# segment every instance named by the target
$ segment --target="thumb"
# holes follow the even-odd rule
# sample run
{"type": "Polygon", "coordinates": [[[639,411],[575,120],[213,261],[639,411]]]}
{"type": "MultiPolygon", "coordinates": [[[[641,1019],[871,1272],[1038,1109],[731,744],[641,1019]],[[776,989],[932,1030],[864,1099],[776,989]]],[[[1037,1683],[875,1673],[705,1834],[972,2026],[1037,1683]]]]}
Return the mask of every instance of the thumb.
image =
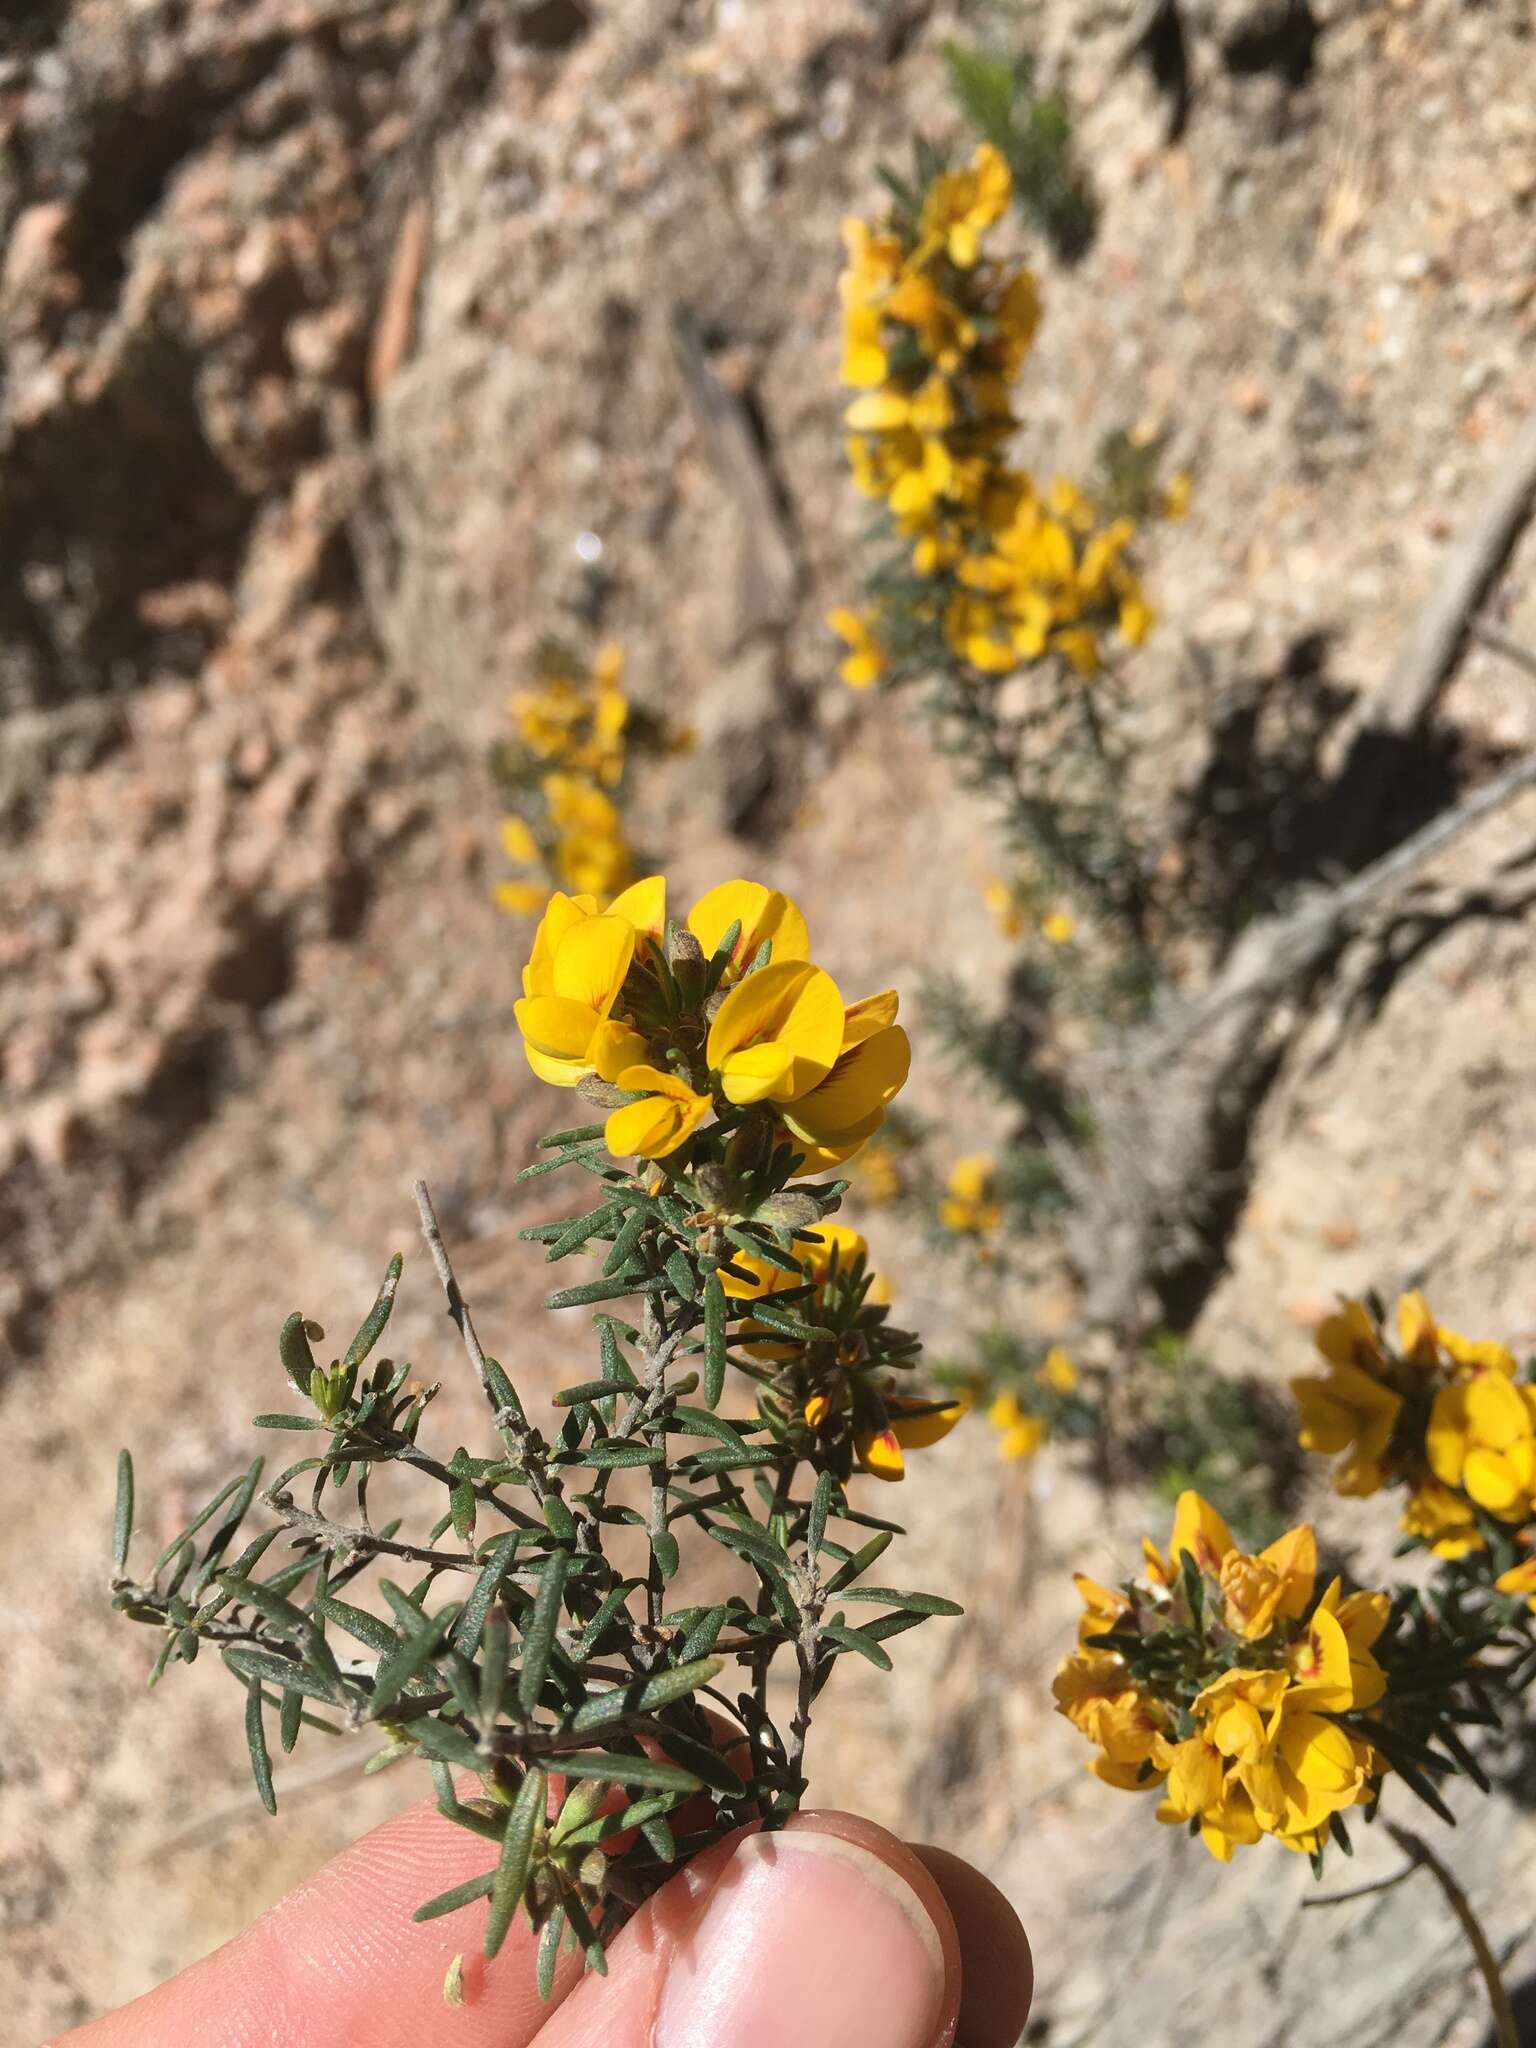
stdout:
{"type": "Polygon", "coordinates": [[[960,1992],[959,1948],[954,1922],[937,1883],[912,1851],[869,1821],[840,1812],[798,1814],[780,1831],[742,1830],[699,1855],[639,1910],[609,1947],[607,1977],[587,1976],[540,2031],[534,2048],[796,2048],[945,2048],[953,2039],[960,1992]]]}

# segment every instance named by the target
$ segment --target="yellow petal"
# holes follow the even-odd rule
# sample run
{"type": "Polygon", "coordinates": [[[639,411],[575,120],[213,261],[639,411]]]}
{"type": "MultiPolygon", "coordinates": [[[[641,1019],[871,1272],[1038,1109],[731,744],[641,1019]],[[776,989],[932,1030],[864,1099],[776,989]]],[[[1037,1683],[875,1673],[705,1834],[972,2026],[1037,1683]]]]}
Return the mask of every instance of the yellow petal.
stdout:
{"type": "Polygon", "coordinates": [[[846,1050],[896,1023],[900,997],[895,990],[887,990],[848,1006],[845,1015],[842,1049],[846,1050]]]}
{"type": "Polygon", "coordinates": [[[622,1071],[644,1061],[649,1050],[646,1038],[632,1027],[609,1017],[599,1025],[588,1047],[587,1055],[600,1078],[616,1084],[622,1071]]]}
{"type": "Polygon", "coordinates": [[[845,1009],[835,983],[821,970],[804,961],[773,962],[743,979],[726,997],[711,1026],[707,1047],[708,1064],[726,1075],[726,1092],[732,1101],[756,1101],[768,1094],[781,1101],[793,1100],[825,1077],[839,1054],[845,1009]],[[775,1074],[766,1058],[742,1061],[742,1051],[762,1052],[767,1048],[783,1049],[790,1061],[775,1074]],[[734,1074],[751,1093],[736,1094],[729,1083],[734,1074]]]}
{"type": "Polygon", "coordinates": [[[1194,1490],[1187,1490],[1180,1495],[1177,1503],[1170,1548],[1174,1560],[1185,1554],[1191,1555],[1202,1573],[1213,1576],[1218,1572],[1222,1561],[1234,1547],[1230,1530],[1223,1517],[1194,1490]]]}
{"type": "Polygon", "coordinates": [[[956,1400],[933,1412],[916,1416],[903,1413],[905,1403],[900,1400],[887,1400],[887,1406],[891,1416],[890,1429],[900,1447],[907,1448],[922,1448],[942,1440],[964,1416],[969,1404],[963,1400],[956,1400]]]}
{"type": "Polygon", "coordinates": [[[615,897],[609,908],[609,915],[623,918],[639,933],[659,938],[665,926],[666,904],[666,882],[663,876],[653,876],[635,882],[615,897]]]}
{"type": "Polygon", "coordinates": [[[785,1121],[796,1135],[818,1144],[835,1144],[846,1133],[866,1124],[869,1117],[889,1103],[905,1084],[910,1067],[910,1044],[902,1027],[892,1026],[842,1052],[827,1077],[785,1111],[785,1121]]]}
{"type": "Polygon", "coordinates": [[[765,940],[771,942],[773,964],[809,959],[809,934],[803,914],[789,898],[762,885],[738,880],[719,885],[699,900],[688,914],[687,925],[707,955],[712,955],[729,926],[738,921],[742,929],[733,951],[733,965],[738,972],[750,963],[765,940]]]}
{"type": "Polygon", "coordinates": [[[861,1461],[865,1469],[880,1479],[895,1482],[904,1477],[904,1461],[899,1441],[891,1428],[860,1439],[858,1446],[861,1461]]]}
{"type": "Polygon", "coordinates": [[[608,1150],[618,1158],[659,1156],[679,1142],[676,1135],[678,1119],[677,1105],[662,1097],[648,1096],[640,1101],[613,1110],[605,1122],[604,1139],[608,1150]]]}
{"type": "Polygon", "coordinates": [[[519,1028],[529,1045],[549,1055],[568,1060],[585,1060],[600,1020],[590,1005],[557,996],[541,996],[520,999],[513,1007],[519,1028]]]}
{"type": "Polygon", "coordinates": [[[530,959],[523,972],[524,993],[528,996],[551,995],[556,993],[553,975],[553,962],[556,949],[568,932],[596,911],[595,900],[589,897],[573,897],[557,890],[550,897],[535,935],[530,959]]]}
{"type": "Polygon", "coordinates": [[[617,996],[633,958],[636,939],[635,929],[626,919],[609,914],[586,919],[566,933],[555,952],[553,967],[554,995],[588,1005],[601,1018],[606,1016],[617,996]]]}

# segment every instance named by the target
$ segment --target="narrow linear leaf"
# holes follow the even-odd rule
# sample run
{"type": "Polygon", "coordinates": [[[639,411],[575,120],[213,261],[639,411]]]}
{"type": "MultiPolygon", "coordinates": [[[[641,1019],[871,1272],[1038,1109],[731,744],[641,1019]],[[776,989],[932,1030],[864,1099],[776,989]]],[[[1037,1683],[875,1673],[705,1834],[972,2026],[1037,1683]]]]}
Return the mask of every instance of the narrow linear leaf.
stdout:
{"type": "Polygon", "coordinates": [[[690,1693],[713,1679],[723,1667],[724,1660],[717,1657],[707,1657],[661,1671],[644,1680],[592,1696],[579,1708],[568,1724],[572,1731],[581,1732],[633,1715],[654,1711],[690,1693]]]}
{"type": "Polygon", "coordinates": [[[704,1397],[708,1409],[717,1408],[723,1393],[728,1358],[727,1345],[728,1306],[724,1288],[717,1273],[711,1273],[704,1286],[704,1327],[705,1349],[704,1397]]]}
{"type": "Polygon", "coordinates": [[[335,1689],[297,1662],[256,1650],[231,1648],[223,1652],[224,1663],[242,1679],[264,1682],[278,1688],[292,1688],[305,1696],[333,1704],[337,1703],[335,1689]]]}
{"type": "MultiPolygon", "coordinates": [[[[561,1754],[554,1760],[559,1771],[568,1779],[597,1780],[640,1789],[686,1794],[699,1790],[705,1781],[694,1771],[647,1756],[608,1752],[561,1754]]],[[[738,1790],[740,1781],[732,1781],[738,1790]]]]}
{"type": "Polygon", "coordinates": [[[403,1257],[397,1253],[391,1258],[376,1301],[346,1350],[342,1362],[343,1372],[361,1365],[374,1347],[389,1320],[395,1294],[403,1268],[403,1257]]]}
{"type": "Polygon", "coordinates": [[[264,1729],[260,1683],[250,1683],[247,1688],[245,1729],[254,1779],[259,1796],[268,1813],[275,1815],[277,1807],[270,1760],[264,1729]]]}
{"type": "Polygon", "coordinates": [[[132,1529],[134,1508],[134,1475],[131,1455],[125,1448],[118,1453],[114,1517],[113,1558],[114,1571],[122,1572],[126,1565],[132,1529]]]}
{"type": "Polygon", "coordinates": [[[557,1904],[542,1927],[538,1946],[536,1968],[536,1983],[541,2000],[547,2004],[551,1996],[562,1936],[565,1928],[565,1916],[563,1907],[557,1904]]]}
{"type": "Polygon", "coordinates": [[[416,1909],[412,1917],[415,1922],[425,1922],[447,1915],[490,1894],[496,1878],[496,1871],[492,1870],[442,1892],[416,1909]]]}
{"type": "Polygon", "coordinates": [[[501,1948],[523,1894],[529,1869],[535,1832],[547,1809],[547,1779],[544,1770],[535,1764],[528,1767],[507,1821],[500,1857],[491,1890],[491,1908],[485,1934],[484,1955],[493,1960],[501,1948]]]}
{"type": "Polygon", "coordinates": [[[832,1472],[824,1469],[818,1476],[808,1516],[806,1540],[807,1551],[813,1563],[820,1553],[825,1535],[827,1519],[830,1511],[834,1480],[832,1472]]]}
{"type": "Polygon", "coordinates": [[[280,1711],[280,1741],[283,1752],[288,1755],[295,1747],[303,1719],[302,1695],[290,1689],[284,1691],[280,1711]]]}
{"type": "Polygon", "coordinates": [[[290,1381],[301,1396],[308,1398],[312,1381],[317,1365],[311,1350],[304,1316],[296,1310],[286,1319],[279,1336],[280,1358],[290,1381]]]}
{"type": "Polygon", "coordinates": [[[435,1658],[460,1610],[455,1606],[436,1616],[381,1661],[377,1671],[369,1712],[374,1719],[384,1716],[407,1686],[435,1658]]]}
{"type": "Polygon", "coordinates": [[[584,1306],[639,1293],[659,1292],[670,1284],[665,1275],[647,1276],[636,1274],[632,1278],[602,1279],[558,1291],[545,1299],[544,1307],[549,1310],[584,1306]]]}
{"type": "Polygon", "coordinates": [[[820,1627],[820,1636],[844,1649],[857,1652],[881,1670],[890,1671],[893,1667],[889,1655],[874,1641],[862,1631],[831,1622],[823,1622],[820,1627]]]}
{"type": "Polygon", "coordinates": [[[559,1620],[569,1566],[568,1554],[557,1550],[549,1558],[540,1578],[532,1610],[524,1626],[518,1688],[519,1705],[524,1715],[531,1715],[537,1706],[547,1673],[559,1620]]]}

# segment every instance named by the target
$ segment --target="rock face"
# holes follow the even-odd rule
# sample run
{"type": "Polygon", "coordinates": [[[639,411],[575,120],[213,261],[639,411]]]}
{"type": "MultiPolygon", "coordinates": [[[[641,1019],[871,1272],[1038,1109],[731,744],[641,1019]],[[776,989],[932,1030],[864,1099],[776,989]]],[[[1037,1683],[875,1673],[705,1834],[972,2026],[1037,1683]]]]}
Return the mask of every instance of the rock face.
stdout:
{"type": "MultiPolygon", "coordinates": [[[[20,0],[0,28],[0,1150],[1,1710],[0,2001],[22,2040],[88,2017],[208,1948],[399,1796],[391,1774],[327,1798],[324,1760],[300,1754],[275,1825],[252,1811],[227,1692],[205,1660],[146,1699],[144,1642],[102,1612],[103,1533],[118,1441],[141,1453],[146,1545],[249,1454],[246,1416],[273,1405],[273,1332],[295,1305],[339,1325],[408,1231],[407,1175],[428,1174],[482,1327],[523,1348],[532,1382],[586,1357],[582,1330],[548,1329],[516,1226],[553,1212],[511,1178],[551,1114],[508,1040],[524,935],[489,906],[495,805],[482,760],[527,654],[550,629],[621,637],[635,684],[699,741],[643,784],[634,825],[683,894],[740,871],[792,888],[852,993],[954,971],[978,1006],[1001,1001],[1009,966],[975,886],[1001,859],[991,823],[925,742],[913,707],[842,692],[821,615],[853,594],[868,557],[843,469],[835,312],[839,217],[877,201],[876,165],[906,166],[914,133],[956,134],[939,47],[978,12],[913,0],[396,0],[20,0]]],[[[1179,796],[1214,789],[1251,842],[1227,872],[1217,834],[1190,886],[1221,883],[1236,931],[1274,885],[1343,708],[1384,670],[1444,546],[1528,411],[1535,314],[1524,220],[1536,191],[1529,28],[1520,6],[1178,0],[1129,54],[1142,6],[1042,0],[1018,16],[1072,101],[1101,206],[1098,242],[1070,273],[1036,249],[1047,317],[1021,400],[1028,460],[1081,473],[1106,429],[1156,418],[1196,476],[1194,510],[1147,564],[1162,623],[1133,674],[1138,803],[1156,832],[1179,796]]],[[[1090,1779],[1045,1686],[1071,1631],[1070,1569],[1113,1579],[1165,1510],[1099,1496],[1048,1461],[1032,1494],[959,1431],[901,1506],[916,1533],[910,1576],[972,1610],[961,1639],[919,1631],[892,1680],[856,1674],[812,1736],[816,1794],[978,1856],[1016,1897],[1036,1936],[1040,2040],[1472,2048],[1482,2032],[1458,1939],[1421,1881],[1331,1915],[1300,1911],[1306,1871],[1250,1857],[1222,1872],[1090,1779]]],[[[1339,1290],[1423,1278],[1448,1321],[1536,1345],[1529,803],[1362,945],[1339,1010],[1313,1020],[1255,1138],[1253,1192],[1196,1344],[1279,1382],[1306,1358],[1300,1326],[1339,1290]]],[[[992,1311],[918,1228],[875,1218],[904,1315],[942,1353],[992,1311]]],[[[1504,1944],[1524,1935],[1532,1823],[1504,1799],[1469,1817],[1462,1872],[1504,1944]]],[[[1469,755],[1536,744],[1532,697],[1480,651],[1467,658],[1444,715],[1469,755]]],[[[957,1153],[1000,1127],[918,1018],[912,1101],[957,1153]]],[[[432,1375],[454,1372],[435,1302],[408,1263],[399,1339],[432,1375]]],[[[1530,536],[1496,603],[1511,630],[1536,639],[1530,536]]],[[[1037,1319],[1038,1299],[1003,1288],[998,1312],[1037,1319]]],[[[1331,1536],[1356,1547],[1359,1515],[1332,1509],[1331,1536]]]]}

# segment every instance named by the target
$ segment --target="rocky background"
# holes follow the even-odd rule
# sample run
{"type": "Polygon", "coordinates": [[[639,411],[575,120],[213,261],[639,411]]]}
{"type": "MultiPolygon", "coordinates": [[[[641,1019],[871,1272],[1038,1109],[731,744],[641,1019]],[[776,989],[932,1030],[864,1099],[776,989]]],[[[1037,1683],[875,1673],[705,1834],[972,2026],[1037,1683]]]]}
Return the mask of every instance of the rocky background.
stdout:
{"type": "MultiPolygon", "coordinates": [[[[458,1370],[414,1243],[407,1179],[428,1176],[481,1326],[537,1389],[584,1354],[580,1318],[561,1317],[517,1356],[544,1278],[515,1230],[550,1208],[512,1178],[551,1111],[522,1064],[509,1016],[527,934],[493,908],[496,806],[484,759],[533,644],[552,627],[620,637],[638,692],[698,733],[695,755],[649,775],[635,824],[684,892],[741,871],[792,890],[846,986],[916,988],[937,967],[995,1004],[1009,963],[977,892],[997,858],[994,825],[900,708],[843,691],[821,613],[856,587],[859,513],[842,478],[835,303],[839,217],[874,203],[876,165],[956,126],[938,50],[957,31],[1029,47],[1070,96],[1102,214],[1094,247],[1071,271],[1036,250],[1048,315],[1023,399],[1029,460],[1081,470],[1107,428],[1156,417],[1197,485],[1191,519],[1159,535],[1148,570],[1163,623],[1135,672],[1150,799],[1167,810],[1268,748],[1307,768],[1387,667],[1443,554],[1536,402],[1536,41],[1526,0],[990,0],[396,0],[22,0],[0,25],[0,1414],[6,1451],[0,1536],[0,1988],[16,2041],[33,2041],[121,2000],[209,1948],[413,1787],[301,1749],[269,1822],[254,1802],[227,1684],[205,1666],[146,1696],[147,1640],[105,1612],[110,1472],[120,1441],[140,1455],[143,1542],[249,1455],[246,1417],[272,1400],[276,1326],[294,1304],[332,1324],[361,1309],[394,1247],[408,1252],[401,1341],[432,1375],[458,1370]]],[[[1050,1455],[1022,1482],[976,1426],[949,1440],[908,1495],[919,1582],[965,1600],[972,1618],[904,1638],[895,1681],[849,1675],[812,1740],[815,1793],[973,1855],[1016,1900],[1036,1940],[1040,2042],[1474,2045],[1485,2027],[1458,1932],[1421,1883],[1327,1914],[1300,1911],[1312,1879],[1270,1847],[1223,1871],[1089,1779],[1046,1686],[1071,1627],[1070,1567],[1114,1578],[1150,1509],[1098,1496],[1050,1455]]],[[[1536,802],[1529,795],[1440,861],[1410,902],[1362,936],[1267,1102],[1232,1257],[1193,1334],[1226,1367],[1282,1379],[1306,1358],[1306,1329],[1337,1289],[1424,1280],[1446,1320],[1536,1342],[1536,802]]],[[[1517,1785],[1470,1816],[1448,1850],[1518,1979],[1536,1971],[1528,1909],[1536,1843],[1517,1785]]],[[[1440,714],[1445,774],[1536,741],[1536,686],[1482,648],[1466,657],[1440,714]]],[[[963,1267],[880,1220],[902,1308],[941,1350],[978,1314],[963,1267]]],[[[1001,1130],[917,1014],[913,1101],[962,1152],[1001,1130]]],[[[1283,855],[1290,813],[1263,785],[1233,823],[1233,860],[1283,855]]],[[[1536,643],[1535,541],[1526,539],[1492,602],[1507,629],[1536,643]]],[[[1351,1875],[1391,1869],[1390,1846],[1367,1838],[1351,1875]]],[[[1070,1299],[1014,1305],[1047,1327],[1070,1299]]]]}

